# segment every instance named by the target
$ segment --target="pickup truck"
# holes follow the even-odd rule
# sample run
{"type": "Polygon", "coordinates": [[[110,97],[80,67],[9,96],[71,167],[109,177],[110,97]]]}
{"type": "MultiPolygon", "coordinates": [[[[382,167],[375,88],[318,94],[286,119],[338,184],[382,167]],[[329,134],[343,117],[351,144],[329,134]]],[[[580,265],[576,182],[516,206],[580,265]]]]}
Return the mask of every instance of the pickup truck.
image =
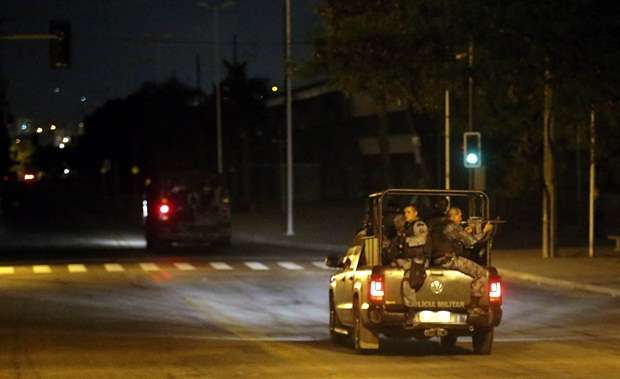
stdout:
{"type": "Polygon", "coordinates": [[[497,271],[491,264],[492,237],[477,251],[460,252],[470,259],[487,268],[488,284],[479,304],[485,313],[474,318],[468,311],[470,300],[472,278],[459,271],[435,267],[428,263],[425,267],[426,277],[422,285],[416,291],[411,288],[407,279],[410,272],[401,264],[390,260],[386,253],[389,248],[393,218],[408,204],[415,204],[423,219],[445,215],[449,207],[459,205],[469,210],[469,227],[478,227],[489,219],[489,199],[485,193],[477,191],[454,191],[399,189],[390,189],[369,196],[367,217],[364,226],[343,256],[327,256],[326,265],[338,269],[331,275],[329,290],[329,305],[330,309],[329,332],[334,339],[349,338],[355,350],[360,353],[379,349],[381,338],[402,338],[429,339],[438,336],[441,344],[448,347],[455,345],[459,336],[468,336],[472,338],[474,354],[491,354],[495,327],[500,324],[502,316],[502,283],[497,271]],[[413,323],[405,324],[407,315],[413,318],[413,323]]]}

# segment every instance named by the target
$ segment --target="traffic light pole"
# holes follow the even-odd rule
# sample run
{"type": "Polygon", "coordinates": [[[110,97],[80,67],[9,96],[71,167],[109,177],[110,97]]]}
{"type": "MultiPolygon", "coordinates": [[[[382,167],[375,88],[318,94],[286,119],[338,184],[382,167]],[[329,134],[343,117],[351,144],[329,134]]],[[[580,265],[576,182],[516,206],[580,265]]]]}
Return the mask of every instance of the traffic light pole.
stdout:
{"type": "Polygon", "coordinates": [[[450,93],[448,89],[445,92],[445,189],[450,191],[450,93]]]}
{"type": "Polygon", "coordinates": [[[589,230],[588,234],[589,240],[589,257],[592,258],[595,256],[595,250],[594,241],[595,237],[594,233],[595,223],[595,176],[596,168],[595,149],[596,145],[595,122],[595,113],[592,109],[590,117],[590,165],[589,198],[589,230]]]}
{"type": "Polygon", "coordinates": [[[293,131],[292,124],[292,73],[291,50],[291,4],[290,0],[285,0],[285,21],[286,35],[285,58],[286,86],[286,104],[287,158],[287,228],[286,235],[290,236],[294,235],[293,212],[293,156],[292,135],[293,131]]]}
{"type": "MultiPolygon", "coordinates": [[[[468,66],[469,70],[468,83],[468,131],[471,132],[473,131],[473,77],[472,72],[474,59],[473,44],[471,40],[468,49],[468,66]]],[[[473,189],[474,183],[474,172],[475,168],[469,170],[468,181],[468,189],[473,189]]]]}

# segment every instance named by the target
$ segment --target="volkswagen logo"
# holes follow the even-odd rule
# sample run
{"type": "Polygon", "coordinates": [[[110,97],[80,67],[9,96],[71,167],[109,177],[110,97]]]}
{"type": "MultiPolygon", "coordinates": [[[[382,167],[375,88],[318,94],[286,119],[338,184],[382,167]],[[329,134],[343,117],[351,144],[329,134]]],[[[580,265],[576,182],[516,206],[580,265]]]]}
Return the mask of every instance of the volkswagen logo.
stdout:
{"type": "Polygon", "coordinates": [[[430,283],[430,291],[437,295],[443,292],[444,286],[442,282],[438,280],[435,280],[430,283]]]}

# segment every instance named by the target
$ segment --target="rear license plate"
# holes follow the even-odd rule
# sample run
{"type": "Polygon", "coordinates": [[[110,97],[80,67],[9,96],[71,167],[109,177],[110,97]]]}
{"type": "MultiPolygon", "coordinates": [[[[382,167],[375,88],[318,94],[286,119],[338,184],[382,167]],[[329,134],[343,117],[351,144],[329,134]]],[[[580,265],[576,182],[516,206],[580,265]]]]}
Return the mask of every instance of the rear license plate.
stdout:
{"type": "Polygon", "coordinates": [[[467,320],[467,315],[460,313],[455,313],[448,311],[435,311],[425,310],[417,313],[415,317],[417,322],[424,323],[429,323],[452,324],[466,324],[467,320]]]}
{"type": "Polygon", "coordinates": [[[449,323],[451,320],[451,312],[447,311],[430,311],[426,310],[418,312],[417,316],[420,322],[425,323],[449,323]]]}

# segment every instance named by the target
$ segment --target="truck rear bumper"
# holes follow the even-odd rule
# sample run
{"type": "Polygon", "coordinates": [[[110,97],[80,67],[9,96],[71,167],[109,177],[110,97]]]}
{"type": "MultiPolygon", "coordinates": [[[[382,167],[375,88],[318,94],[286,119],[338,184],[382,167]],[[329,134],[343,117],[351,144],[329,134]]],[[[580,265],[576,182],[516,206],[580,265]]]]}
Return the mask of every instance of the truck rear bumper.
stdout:
{"type": "Polygon", "coordinates": [[[389,312],[380,306],[372,306],[367,310],[366,319],[366,327],[376,333],[382,333],[388,335],[407,335],[417,337],[431,337],[437,335],[441,335],[442,330],[454,335],[469,335],[477,329],[493,327],[499,325],[501,320],[502,312],[501,308],[492,306],[486,316],[476,318],[472,319],[467,315],[467,311],[462,309],[449,311],[452,313],[451,322],[416,322],[410,327],[405,328],[406,312],[389,312]],[[429,330],[435,330],[430,332],[429,336],[429,330]]]}

